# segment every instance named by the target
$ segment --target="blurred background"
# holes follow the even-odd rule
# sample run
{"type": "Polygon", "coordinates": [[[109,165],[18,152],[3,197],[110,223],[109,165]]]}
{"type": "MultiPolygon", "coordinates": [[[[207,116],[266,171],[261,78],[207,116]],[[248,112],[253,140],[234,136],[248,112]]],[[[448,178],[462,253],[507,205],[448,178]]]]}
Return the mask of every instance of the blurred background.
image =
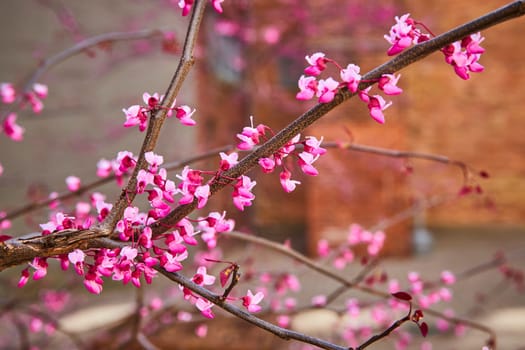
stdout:
{"type": "MultiPolygon", "coordinates": [[[[486,71],[471,75],[469,82],[458,78],[439,52],[401,71],[403,94],[392,98],[394,105],[387,110],[385,126],[372,121],[365,106],[354,99],[335,109],[304,133],[332,141],[352,142],[371,146],[441,155],[469,166],[467,178],[459,167],[441,163],[332,149],[315,164],[321,175],[312,179],[293,173],[302,183],[292,195],[283,193],[276,174],[264,175],[258,171],[251,174],[257,181],[257,202],[240,215],[232,206],[229,192],[214,197],[210,207],[228,211],[240,230],[256,233],[281,242],[289,238],[294,247],[314,257],[318,239],[325,238],[335,247],[345,241],[349,225],[353,222],[388,234],[383,254],[389,257],[390,273],[402,275],[412,268],[436,274],[443,268],[463,270],[491,257],[500,250],[511,254],[513,264],[524,267],[525,225],[525,138],[523,45],[519,45],[525,22],[520,18],[483,31],[485,52],[480,61],[486,71]],[[481,193],[458,196],[465,185],[481,188],[481,193]],[[480,170],[490,174],[488,180],[479,176],[480,170]],[[284,210],[275,210],[275,203],[283,203],[284,210]]],[[[407,12],[438,34],[507,3],[503,1],[363,1],[225,0],[223,14],[207,13],[196,54],[197,63],[186,81],[177,103],[196,107],[197,128],[182,127],[177,121],[167,120],[157,150],[169,161],[181,160],[206,150],[235,143],[235,134],[250,123],[249,116],[277,131],[314,104],[296,101],[297,80],[306,65],[304,55],[321,51],[344,67],[351,62],[360,65],[362,74],[386,60],[387,42],[382,38],[393,23],[393,17],[407,12]]],[[[39,81],[50,86],[43,113],[20,112],[17,122],[25,128],[24,140],[17,143],[0,136],[0,162],[5,169],[0,179],[0,211],[7,212],[29,202],[47,197],[51,191],[66,192],[65,178],[72,174],[87,182],[96,178],[96,163],[100,158],[113,159],[121,149],[138,153],[143,136],[135,129],[124,129],[122,109],[140,102],[143,91],[163,93],[177,64],[179,55],[162,50],[162,38],[105,44],[71,58],[49,70],[39,81]]],[[[0,82],[22,84],[45,59],[90,36],[111,32],[156,28],[175,32],[175,48],[180,48],[188,18],[182,18],[175,1],[118,0],[106,1],[3,0],[0,4],[0,46],[0,82]]],[[[12,235],[38,230],[38,224],[47,221],[45,210],[13,221],[12,235]]],[[[510,292],[498,296],[489,310],[508,310],[524,304],[523,297],[510,292]]],[[[215,169],[219,163],[217,158],[196,164],[203,169],[215,169]]],[[[493,278],[488,276],[471,283],[474,291],[493,278]]],[[[111,198],[119,192],[112,186],[101,188],[111,198]]],[[[456,299],[457,307],[474,298],[470,295],[456,299]]]]}

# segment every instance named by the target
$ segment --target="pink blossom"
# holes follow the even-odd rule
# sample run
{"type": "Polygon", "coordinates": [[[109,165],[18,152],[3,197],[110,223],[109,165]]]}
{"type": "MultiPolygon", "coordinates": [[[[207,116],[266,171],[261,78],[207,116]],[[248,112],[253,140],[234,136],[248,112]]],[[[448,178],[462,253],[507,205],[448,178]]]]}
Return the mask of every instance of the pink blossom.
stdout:
{"type": "Polygon", "coordinates": [[[97,163],[97,176],[103,178],[107,177],[111,174],[112,168],[112,163],[109,161],[105,159],[100,159],[97,163]]]}
{"type": "Polygon", "coordinates": [[[446,302],[452,300],[452,293],[450,289],[446,288],[440,288],[438,292],[440,299],[446,302]]]}
{"type": "Polygon", "coordinates": [[[316,137],[312,136],[307,136],[305,141],[303,142],[304,146],[304,151],[309,153],[315,156],[318,155],[323,155],[327,152],[326,149],[321,147],[322,141],[323,141],[323,137],[321,137],[318,141],[316,137]]]}
{"type": "Polygon", "coordinates": [[[268,44],[275,44],[280,41],[279,40],[281,34],[278,28],[274,26],[270,26],[263,28],[263,31],[262,36],[264,41],[268,44]]]}
{"type": "Polygon", "coordinates": [[[265,134],[265,126],[261,124],[256,127],[257,128],[251,127],[244,127],[242,132],[236,135],[241,141],[237,146],[238,149],[245,150],[250,150],[256,145],[260,143],[259,138],[265,134]]]}
{"type": "Polygon", "coordinates": [[[239,154],[237,152],[233,152],[228,155],[224,152],[220,152],[221,161],[220,162],[220,166],[219,166],[222,171],[226,171],[234,166],[238,163],[238,158],[239,154]]]}
{"type": "Polygon", "coordinates": [[[68,176],[65,181],[69,190],[69,191],[73,192],[78,190],[79,189],[81,185],[81,179],[75,176],[68,176]]]}
{"type": "Polygon", "coordinates": [[[330,247],[328,242],[326,239],[322,239],[318,241],[317,246],[317,254],[321,257],[325,257],[329,255],[330,251],[330,247]]]}
{"type": "Polygon", "coordinates": [[[316,52],[318,53],[315,53],[310,56],[306,56],[305,58],[307,62],[311,65],[304,70],[305,74],[315,76],[319,75],[326,67],[327,59],[325,58],[325,54],[320,52],[316,52]]]}
{"type": "Polygon", "coordinates": [[[317,176],[318,172],[316,168],[312,165],[319,157],[319,155],[314,156],[313,154],[306,152],[301,152],[298,157],[299,157],[298,163],[300,166],[302,171],[306,174],[312,176],[317,176]]]}
{"type": "Polygon", "coordinates": [[[307,76],[302,75],[299,79],[298,84],[300,90],[301,91],[296,94],[296,99],[301,100],[310,100],[317,93],[317,89],[318,83],[315,77],[307,76]]]}
{"type": "Polygon", "coordinates": [[[461,78],[465,80],[470,79],[469,72],[480,72],[484,70],[484,68],[478,61],[484,51],[484,49],[479,44],[485,39],[478,33],[477,33],[463,39],[463,40],[455,42],[442,49],[445,56],[445,61],[453,66],[456,74],[461,78]]]}
{"type": "Polygon", "coordinates": [[[410,18],[410,14],[406,14],[400,17],[395,16],[396,24],[392,26],[388,35],[384,35],[384,37],[392,46],[388,49],[387,54],[390,56],[395,55],[401,52],[415,42],[419,42],[418,41],[422,35],[425,39],[426,38],[418,29],[413,26],[414,20],[410,18]]]}
{"type": "Polygon", "coordinates": [[[36,84],[33,84],[33,88],[32,88],[34,92],[39,98],[44,99],[47,97],[48,92],[48,88],[46,85],[38,83],[34,83],[36,84]]]}
{"type": "Polygon", "coordinates": [[[177,314],[177,320],[181,321],[182,322],[189,322],[192,320],[193,316],[190,312],[183,311],[179,311],[177,314]]]}
{"type": "Polygon", "coordinates": [[[379,80],[378,84],[378,88],[382,90],[388,95],[396,95],[401,94],[403,90],[397,86],[397,83],[401,75],[399,73],[396,77],[394,74],[383,74],[379,80]]]}
{"type": "Polygon", "coordinates": [[[85,254],[82,250],[78,249],[75,249],[75,250],[69,253],[68,256],[69,261],[74,265],[75,270],[79,276],[84,274],[84,265],[85,254]]]}
{"type": "Polygon", "coordinates": [[[160,155],[158,155],[151,151],[144,153],[146,162],[150,165],[150,171],[154,173],[157,172],[158,169],[161,164],[163,164],[164,158],[160,155]]]}
{"type": "Polygon", "coordinates": [[[148,249],[152,247],[153,246],[152,239],[152,232],[151,227],[148,226],[143,229],[141,234],[140,235],[138,240],[138,244],[148,249]]]}
{"type": "Polygon", "coordinates": [[[269,157],[263,157],[265,158],[260,158],[258,162],[261,167],[263,172],[266,173],[272,173],[276,166],[276,163],[274,159],[269,157]]]}
{"type": "Polygon", "coordinates": [[[99,294],[102,292],[103,286],[102,287],[103,281],[98,274],[91,272],[89,272],[86,276],[83,283],[85,287],[90,293],[95,294],[99,294]]]}
{"type": "Polygon", "coordinates": [[[182,9],[182,16],[187,16],[191,10],[194,0],[181,0],[178,2],[178,6],[182,9]]]}
{"type": "Polygon", "coordinates": [[[122,109],[126,117],[126,122],[122,125],[125,127],[131,127],[139,124],[139,129],[141,132],[146,129],[148,117],[142,106],[138,105],[133,105],[126,109],[122,109]]]}
{"type": "Polygon", "coordinates": [[[253,188],[256,184],[256,181],[252,181],[248,176],[242,175],[237,181],[234,186],[234,190],[232,194],[234,204],[239,210],[243,211],[245,206],[251,206],[253,199],[255,199],[255,195],[251,192],[253,188]]]}
{"type": "Polygon", "coordinates": [[[280,173],[280,181],[281,185],[285,191],[286,192],[288,193],[294,191],[296,187],[296,185],[300,184],[300,181],[295,180],[291,180],[291,172],[285,169],[280,173]]]}
{"type": "Polygon", "coordinates": [[[208,332],[208,326],[205,324],[201,324],[197,326],[195,330],[195,334],[197,337],[202,338],[206,337],[208,332]]]}
{"type": "Polygon", "coordinates": [[[384,119],[383,111],[389,107],[392,103],[393,102],[388,102],[388,103],[384,100],[382,96],[378,95],[375,95],[370,97],[370,101],[368,102],[368,106],[370,113],[371,117],[376,121],[382,125],[385,121],[385,117],[384,119]]]}
{"type": "Polygon", "coordinates": [[[26,268],[22,270],[20,279],[17,285],[18,288],[20,288],[26,285],[29,279],[29,272],[28,268],[26,268]]]}
{"type": "Polygon", "coordinates": [[[214,8],[218,13],[222,13],[223,11],[222,7],[221,5],[224,0],[212,0],[212,5],[214,8]]]}
{"type": "Polygon", "coordinates": [[[290,326],[291,320],[289,316],[285,315],[280,315],[278,316],[277,317],[277,324],[281,327],[286,328],[290,326]]]}
{"type": "Polygon", "coordinates": [[[29,101],[29,102],[34,113],[40,113],[43,109],[43,104],[39,97],[33,92],[29,92],[24,95],[27,101],[29,101]]]}
{"type": "Polygon", "coordinates": [[[16,97],[16,92],[12,84],[10,83],[0,83],[0,95],[2,99],[2,103],[9,104],[14,102],[16,97]]]}
{"type": "Polygon", "coordinates": [[[264,294],[262,292],[258,292],[254,296],[251,290],[247,290],[247,295],[241,298],[243,302],[243,306],[247,308],[248,311],[253,313],[258,312],[261,310],[261,306],[258,305],[262,300],[264,298],[264,294]]]}
{"type": "Polygon", "coordinates": [[[316,96],[319,97],[319,103],[326,103],[331,102],[334,98],[336,93],[339,86],[339,83],[330,77],[328,78],[319,80],[317,90],[316,96]]]}
{"type": "Polygon", "coordinates": [[[189,106],[185,105],[179,107],[177,107],[175,116],[183,125],[190,126],[196,125],[196,121],[192,119],[192,115],[197,111],[194,109],[192,110],[189,106]]]}
{"type": "Polygon", "coordinates": [[[441,280],[444,284],[451,285],[455,283],[456,281],[455,275],[450,271],[446,270],[441,272],[441,280]]]}
{"type": "Polygon", "coordinates": [[[118,174],[124,174],[134,168],[136,164],[136,160],[132,153],[128,151],[120,151],[122,152],[118,152],[116,162],[117,160],[118,168],[118,174]]]}
{"type": "Polygon", "coordinates": [[[36,333],[42,331],[44,323],[43,322],[40,318],[36,317],[32,317],[30,321],[29,328],[30,331],[34,333],[36,333]]]}
{"type": "Polygon", "coordinates": [[[123,247],[120,253],[120,256],[128,260],[132,261],[135,259],[138,254],[138,252],[136,248],[133,248],[129,246],[124,246],[126,247],[123,247]]]}
{"type": "Polygon", "coordinates": [[[347,312],[351,317],[355,317],[359,316],[360,312],[360,308],[358,299],[354,298],[349,298],[346,302],[346,308],[347,312]]]}
{"type": "Polygon", "coordinates": [[[201,266],[197,269],[197,273],[193,276],[192,281],[196,284],[202,286],[211,285],[215,282],[216,278],[215,276],[207,274],[207,270],[205,266],[201,266]]]}
{"type": "Polygon", "coordinates": [[[349,64],[346,69],[341,69],[340,74],[342,81],[346,83],[346,87],[352,92],[356,92],[361,79],[360,71],[360,67],[354,64],[349,64]]]}
{"type": "Polygon", "coordinates": [[[165,270],[169,272],[173,272],[181,270],[183,267],[181,263],[180,262],[182,255],[176,254],[178,255],[173,255],[168,252],[165,252],[161,255],[160,260],[160,264],[165,270]]]}
{"type": "Polygon", "coordinates": [[[4,169],[1,163],[0,164],[0,177],[3,173],[4,169]]]}
{"type": "Polygon", "coordinates": [[[215,305],[213,303],[207,300],[202,298],[198,298],[196,304],[195,302],[196,307],[200,310],[202,315],[207,318],[212,319],[214,318],[214,315],[212,311],[212,307],[215,305]]]}
{"type": "Polygon", "coordinates": [[[36,270],[33,274],[33,278],[34,280],[38,280],[46,276],[47,272],[48,263],[46,258],[35,257],[33,260],[29,265],[35,269],[36,270]]]}
{"type": "Polygon", "coordinates": [[[149,94],[148,92],[144,92],[142,96],[143,98],[144,103],[148,106],[150,110],[153,110],[157,108],[164,97],[164,95],[160,95],[159,93],[153,93],[153,95],[149,94]]]}
{"type": "Polygon", "coordinates": [[[313,297],[312,296],[311,303],[312,305],[316,307],[321,307],[327,304],[327,299],[326,295],[317,295],[313,297]]]}
{"type": "Polygon", "coordinates": [[[15,141],[21,141],[23,138],[24,128],[23,128],[17,124],[16,123],[17,116],[15,113],[11,113],[4,119],[3,126],[3,130],[8,137],[15,141]]]}
{"type": "Polygon", "coordinates": [[[205,206],[210,195],[210,187],[209,185],[205,185],[203,186],[198,186],[195,192],[195,196],[198,200],[197,204],[197,208],[200,209],[204,207],[205,206]]]}

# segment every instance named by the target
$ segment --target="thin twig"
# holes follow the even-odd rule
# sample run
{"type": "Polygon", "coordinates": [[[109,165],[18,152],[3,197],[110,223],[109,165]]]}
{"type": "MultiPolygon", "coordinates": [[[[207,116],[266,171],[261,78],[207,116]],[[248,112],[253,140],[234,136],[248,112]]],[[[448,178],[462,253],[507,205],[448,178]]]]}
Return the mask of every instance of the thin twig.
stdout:
{"type": "Polygon", "coordinates": [[[37,83],[44,74],[54,66],[74,56],[100,44],[119,41],[144,39],[162,35],[162,31],[158,29],[149,29],[145,30],[142,30],[130,32],[114,32],[106,33],[85,39],[70,47],[42,61],[36,70],[32,72],[27,80],[23,85],[21,91],[9,109],[4,112],[2,118],[6,115],[14,111],[13,107],[19,108],[24,101],[25,95],[32,90],[33,84],[37,83]]]}
{"type": "Polygon", "coordinates": [[[139,172],[147,167],[147,163],[145,159],[145,152],[153,151],[157,143],[161,128],[167,116],[168,112],[171,108],[194,62],[193,52],[196,44],[198,33],[206,5],[206,1],[202,0],[196,0],[186,35],[181,58],[177,68],[169,85],[159,108],[152,113],[136,165],[126,187],[122,191],[120,196],[114,204],[111,211],[102,224],[103,228],[107,228],[112,231],[123,214],[125,209],[134,199],[136,195],[137,181],[137,176],[139,172]]]}
{"type": "Polygon", "coordinates": [[[259,318],[227,302],[224,302],[221,295],[217,295],[202,287],[194,283],[189,279],[176,272],[169,272],[160,267],[154,268],[160,273],[171,280],[180,284],[187,288],[193,292],[210,301],[226,311],[260,328],[272,333],[285,340],[293,339],[301,342],[317,346],[323,349],[334,350],[348,350],[348,347],[339,346],[318,338],[313,337],[291,330],[279,327],[273,324],[259,318]]]}
{"type": "MultiPolygon", "coordinates": [[[[348,289],[353,288],[364,292],[373,295],[383,298],[390,298],[391,294],[369,287],[354,283],[354,281],[339,275],[326,267],[316,262],[302,254],[283,245],[261,237],[257,237],[237,232],[222,233],[228,237],[257,244],[273,250],[285,255],[301,263],[315,271],[341,284],[348,289]]],[[[473,321],[456,317],[450,317],[436,310],[425,308],[424,310],[426,314],[430,314],[436,317],[442,318],[455,324],[463,324],[475,329],[488,333],[491,339],[496,339],[494,331],[483,325],[473,321]]]]}

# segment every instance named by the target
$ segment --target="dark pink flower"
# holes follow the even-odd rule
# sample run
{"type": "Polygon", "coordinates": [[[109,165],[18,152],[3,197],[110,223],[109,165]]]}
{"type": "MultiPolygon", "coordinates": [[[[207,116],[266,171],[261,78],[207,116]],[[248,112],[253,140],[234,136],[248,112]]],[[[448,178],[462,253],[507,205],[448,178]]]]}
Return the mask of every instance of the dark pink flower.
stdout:
{"type": "Polygon", "coordinates": [[[378,88],[383,91],[388,95],[396,95],[401,94],[403,90],[397,86],[397,83],[400,77],[400,73],[396,76],[393,74],[383,74],[379,80],[378,84],[378,88]]]}
{"type": "Polygon", "coordinates": [[[21,141],[23,138],[24,128],[23,128],[17,124],[16,123],[17,116],[15,113],[11,113],[4,119],[3,126],[3,130],[8,137],[15,141],[21,141]]]}

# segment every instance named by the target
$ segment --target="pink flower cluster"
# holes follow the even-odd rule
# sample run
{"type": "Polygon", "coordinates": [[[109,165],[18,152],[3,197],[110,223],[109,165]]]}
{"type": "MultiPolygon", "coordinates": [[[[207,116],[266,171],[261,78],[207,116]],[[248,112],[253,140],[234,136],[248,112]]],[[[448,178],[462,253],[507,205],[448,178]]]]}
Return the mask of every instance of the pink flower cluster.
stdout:
{"type": "Polygon", "coordinates": [[[396,24],[391,27],[389,34],[384,36],[384,37],[391,45],[387,52],[390,57],[401,52],[405,49],[413,44],[417,44],[429,40],[430,36],[421,32],[416,26],[417,22],[410,18],[410,14],[406,14],[400,17],[395,16],[396,24]]]}
{"type": "MultiPolygon", "coordinates": [[[[123,127],[132,127],[138,125],[141,132],[145,130],[148,124],[148,115],[162,107],[160,104],[162,101],[164,96],[157,93],[151,95],[146,92],[143,95],[143,100],[146,106],[138,105],[133,105],[122,110],[126,116],[126,120],[123,127]]],[[[186,105],[175,107],[175,101],[170,109],[169,107],[167,116],[169,117],[173,116],[175,111],[175,116],[183,125],[192,126],[197,123],[191,118],[195,111],[186,105]]]]}
{"type": "MultiPolygon", "coordinates": [[[[446,63],[452,65],[456,74],[461,78],[465,80],[470,79],[469,72],[482,72],[484,68],[478,61],[481,55],[485,50],[479,45],[484,39],[479,32],[468,36],[461,40],[447,46],[441,50],[445,56],[446,63]]],[[[391,56],[398,54],[413,44],[417,44],[429,40],[432,34],[424,34],[415,26],[419,24],[426,28],[423,24],[412,19],[408,13],[400,17],[395,16],[396,24],[390,28],[389,35],[384,36],[391,46],[386,53],[391,56]]]]}
{"type": "MultiPolygon", "coordinates": [[[[386,237],[385,233],[383,231],[371,232],[356,224],[352,224],[349,229],[346,244],[339,246],[337,250],[333,252],[333,264],[335,268],[342,269],[355,260],[355,254],[353,248],[360,246],[365,246],[369,257],[376,257],[383,247],[386,237]]],[[[328,241],[323,239],[318,242],[317,252],[320,257],[330,257],[331,249],[328,241]]]]}
{"type": "MultiPolygon", "coordinates": [[[[361,82],[360,67],[354,64],[349,64],[346,68],[342,68],[338,63],[331,59],[326,57],[324,53],[318,52],[310,56],[306,56],[306,61],[310,64],[303,72],[307,75],[303,75],[299,78],[298,85],[300,90],[295,97],[300,100],[308,100],[316,96],[318,99],[319,103],[329,103],[334,99],[339,89],[345,88],[354,93],[358,93],[361,100],[367,104],[370,114],[374,120],[380,123],[385,123],[383,111],[391,105],[391,102],[387,103],[381,95],[369,95],[370,87],[363,90],[359,90],[359,83],[361,82]],[[317,76],[321,74],[325,69],[328,63],[333,63],[340,71],[340,81],[335,80],[333,77],[317,80],[317,76]]],[[[397,85],[400,75],[385,74],[377,81],[379,89],[383,91],[386,95],[397,95],[403,92],[397,85]]]]}
{"type": "Polygon", "coordinates": [[[482,72],[484,68],[478,61],[481,55],[485,50],[479,45],[484,39],[479,32],[467,37],[460,41],[454,42],[453,44],[449,45],[442,50],[445,56],[445,61],[453,66],[455,73],[462,79],[466,80],[470,79],[469,72],[482,72]]]}
{"type": "MultiPolygon", "coordinates": [[[[312,165],[320,156],[326,153],[326,149],[321,148],[322,138],[319,140],[312,136],[308,136],[301,142],[301,135],[298,134],[284,145],[281,149],[268,157],[259,158],[259,163],[264,173],[270,173],[274,171],[276,167],[283,167],[280,176],[280,181],[283,188],[287,193],[293,191],[300,182],[296,180],[291,180],[291,173],[284,163],[284,159],[291,155],[295,156],[298,164],[303,173],[312,176],[318,175],[318,170],[312,165]],[[295,149],[298,145],[302,145],[303,149],[300,153],[295,149]]],[[[260,143],[262,139],[266,136],[266,131],[271,131],[270,127],[260,124],[256,127],[244,127],[242,132],[236,135],[241,141],[236,147],[242,150],[250,150],[260,143]]]]}
{"type": "MultiPolygon", "coordinates": [[[[46,98],[48,93],[48,89],[46,85],[34,83],[31,90],[23,94],[23,98],[21,102],[22,109],[27,101],[30,105],[34,113],[40,113],[43,109],[43,104],[42,100],[46,98]]],[[[16,123],[17,117],[17,113],[9,113],[2,122],[2,127],[0,131],[2,131],[10,138],[15,141],[21,141],[23,138],[24,128],[16,123]]],[[[15,102],[17,97],[17,93],[14,87],[11,83],[0,83],[0,94],[1,102],[5,104],[10,104],[15,102]]]]}
{"type": "Polygon", "coordinates": [[[123,176],[131,172],[135,167],[137,159],[131,152],[127,151],[122,151],[117,154],[116,159],[112,160],[102,159],[98,161],[97,166],[97,171],[96,173],[98,177],[104,178],[109,176],[113,173],[115,175],[118,185],[121,186],[123,185],[123,176]]]}

